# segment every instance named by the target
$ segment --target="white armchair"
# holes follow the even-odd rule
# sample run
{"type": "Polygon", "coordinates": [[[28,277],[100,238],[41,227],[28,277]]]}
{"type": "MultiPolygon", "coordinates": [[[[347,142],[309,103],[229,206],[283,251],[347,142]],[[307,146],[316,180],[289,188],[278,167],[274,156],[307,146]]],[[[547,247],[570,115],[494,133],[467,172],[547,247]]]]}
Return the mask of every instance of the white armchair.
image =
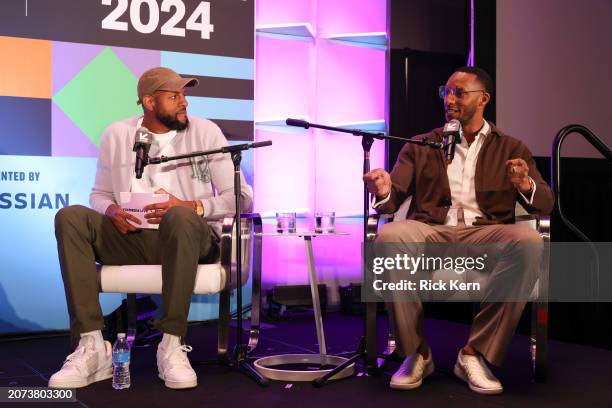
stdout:
{"type": "MultiPolygon", "coordinates": [[[[230,316],[230,295],[232,290],[236,288],[236,259],[234,218],[228,217],[223,220],[220,244],[220,261],[214,264],[202,264],[198,266],[194,290],[194,294],[219,294],[219,321],[217,355],[221,361],[228,361],[228,347],[230,316]]],[[[133,342],[136,332],[136,294],[161,294],[162,282],[161,265],[99,265],[100,292],[127,293],[128,321],[128,341],[133,342]]],[[[261,297],[262,221],[259,214],[243,214],[241,222],[242,268],[242,278],[243,286],[247,283],[249,276],[252,276],[252,290],[251,321],[247,351],[250,352],[256,348],[259,337],[261,297]]]]}

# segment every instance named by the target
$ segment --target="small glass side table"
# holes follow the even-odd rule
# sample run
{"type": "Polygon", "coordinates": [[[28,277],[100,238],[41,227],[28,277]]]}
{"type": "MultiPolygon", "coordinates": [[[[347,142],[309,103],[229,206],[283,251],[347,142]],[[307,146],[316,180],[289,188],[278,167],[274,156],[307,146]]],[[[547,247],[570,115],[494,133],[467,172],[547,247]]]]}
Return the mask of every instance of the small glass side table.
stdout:
{"type": "MultiPolygon", "coordinates": [[[[294,233],[285,233],[273,232],[260,234],[264,236],[287,237],[302,237],[305,243],[307,256],[309,278],[317,337],[319,348],[319,354],[290,354],[269,356],[258,359],[254,364],[258,372],[267,378],[274,380],[287,381],[311,381],[320,377],[331,371],[334,367],[346,362],[347,358],[327,354],[318,289],[312,244],[312,238],[320,236],[345,236],[350,234],[343,232],[326,232],[304,231],[298,230],[294,233]],[[278,367],[283,365],[318,365],[320,369],[310,370],[287,369],[278,367]]],[[[334,376],[333,379],[345,378],[354,374],[354,363],[334,376]]]]}

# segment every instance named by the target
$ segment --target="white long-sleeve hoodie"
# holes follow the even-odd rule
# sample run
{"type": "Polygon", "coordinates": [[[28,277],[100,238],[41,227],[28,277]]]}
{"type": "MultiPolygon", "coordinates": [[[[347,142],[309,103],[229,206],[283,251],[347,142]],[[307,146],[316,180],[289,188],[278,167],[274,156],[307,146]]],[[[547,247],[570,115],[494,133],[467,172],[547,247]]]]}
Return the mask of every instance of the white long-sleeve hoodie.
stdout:
{"type": "MultiPolygon", "coordinates": [[[[100,143],[95,183],[90,194],[90,206],[98,212],[104,214],[109,205],[119,203],[120,192],[131,192],[131,184],[134,176],[135,156],[133,149],[135,134],[142,117],[140,116],[113,123],[104,131],[100,143]]],[[[233,177],[233,164],[229,154],[215,154],[210,156],[193,159],[182,159],[175,162],[179,188],[183,200],[202,200],[204,209],[204,217],[211,221],[218,220],[235,213],[233,177]]],[[[176,155],[219,148],[229,145],[219,127],[210,120],[190,116],[188,128],[177,133],[170,142],[176,155]]],[[[245,181],[241,172],[241,200],[243,212],[251,207],[253,194],[252,189],[245,181]]]]}

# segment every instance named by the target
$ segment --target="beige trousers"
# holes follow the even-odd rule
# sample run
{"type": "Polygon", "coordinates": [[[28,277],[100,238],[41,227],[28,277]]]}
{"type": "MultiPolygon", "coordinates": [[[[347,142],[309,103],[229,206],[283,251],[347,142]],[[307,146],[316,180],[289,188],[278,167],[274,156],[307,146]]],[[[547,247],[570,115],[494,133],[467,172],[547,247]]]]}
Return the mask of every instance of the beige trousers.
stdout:
{"type": "MultiPolygon", "coordinates": [[[[393,245],[394,250],[399,253],[414,252],[417,247],[414,243],[422,243],[426,247],[428,243],[450,243],[455,242],[469,244],[504,243],[503,250],[496,254],[487,281],[484,298],[491,294],[509,289],[507,285],[518,285],[525,288],[532,288],[537,278],[540,265],[543,243],[538,232],[525,226],[513,225],[466,226],[460,214],[458,226],[448,226],[430,225],[412,220],[405,220],[385,224],[380,230],[375,244],[393,245]]],[[[467,343],[483,355],[486,360],[494,365],[501,365],[507,348],[514,333],[525,305],[526,301],[498,302],[489,302],[483,301],[472,325],[467,343]]],[[[426,344],[423,331],[423,304],[417,296],[409,301],[399,295],[386,304],[400,353],[405,356],[415,353],[421,344],[426,344]]]]}

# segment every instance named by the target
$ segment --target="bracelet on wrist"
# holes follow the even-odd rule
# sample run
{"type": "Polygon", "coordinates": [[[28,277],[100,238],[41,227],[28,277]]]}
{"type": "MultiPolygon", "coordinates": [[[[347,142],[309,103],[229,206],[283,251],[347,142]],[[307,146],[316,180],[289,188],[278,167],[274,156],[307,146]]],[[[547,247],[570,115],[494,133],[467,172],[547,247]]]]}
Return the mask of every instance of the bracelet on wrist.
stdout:
{"type": "Polygon", "coordinates": [[[203,205],[201,200],[196,200],[194,201],[195,205],[195,211],[198,216],[201,217],[204,215],[204,210],[203,205]]]}

